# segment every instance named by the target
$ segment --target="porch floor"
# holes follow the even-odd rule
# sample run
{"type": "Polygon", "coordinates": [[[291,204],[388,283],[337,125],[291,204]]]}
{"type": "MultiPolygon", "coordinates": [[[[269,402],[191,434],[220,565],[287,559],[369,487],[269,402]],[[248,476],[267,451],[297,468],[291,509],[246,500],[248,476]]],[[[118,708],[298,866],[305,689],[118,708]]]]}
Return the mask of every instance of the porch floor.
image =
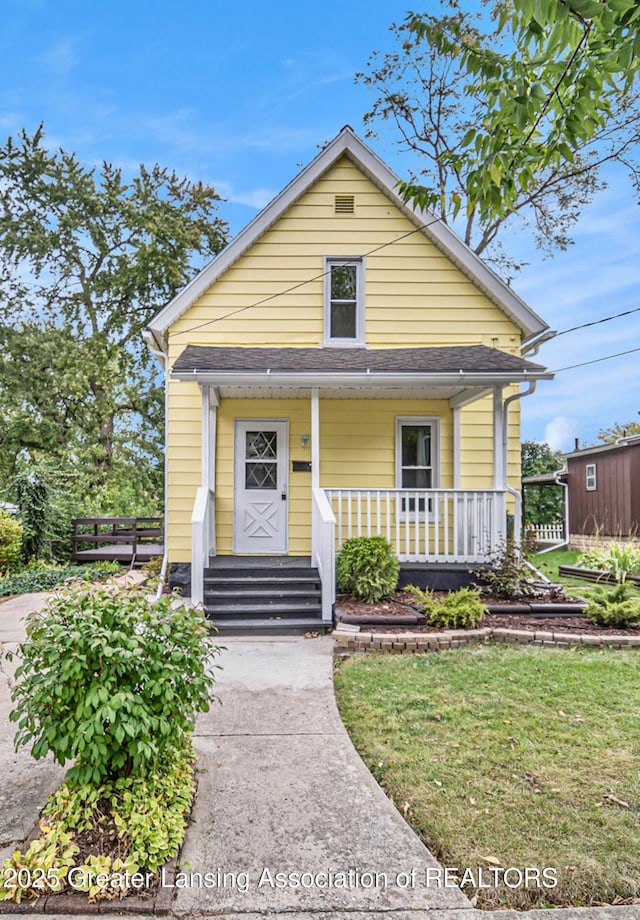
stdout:
{"type": "Polygon", "coordinates": [[[278,569],[283,568],[311,568],[311,556],[263,555],[217,555],[210,557],[209,568],[214,569],[218,568],[242,570],[253,567],[278,569]]]}

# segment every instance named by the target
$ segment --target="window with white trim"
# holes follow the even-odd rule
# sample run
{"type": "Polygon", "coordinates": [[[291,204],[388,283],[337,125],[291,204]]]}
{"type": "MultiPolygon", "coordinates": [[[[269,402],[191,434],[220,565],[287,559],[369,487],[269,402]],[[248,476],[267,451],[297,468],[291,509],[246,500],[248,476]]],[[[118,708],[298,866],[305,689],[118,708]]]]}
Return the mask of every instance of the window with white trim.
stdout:
{"type": "Polygon", "coordinates": [[[325,344],[346,345],[364,345],[364,260],[359,257],[328,257],[325,259],[324,336],[325,344]]]}
{"type": "Polygon", "coordinates": [[[596,480],[596,463],[586,464],[585,470],[586,478],[586,491],[594,491],[597,489],[596,480]]]}
{"type": "MultiPolygon", "coordinates": [[[[439,484],[439,419],[428,417],[399,417],[396,421],[396,484],[398,488],[419,490],[437,488],[439,484]]],[[[416,496],[401,499],[401,512],[416,510],[416,496]]],[[[432,501],[425,502],[425,498],[417,497],[417,507],[419,512],[432,511],[432,501]]]]}

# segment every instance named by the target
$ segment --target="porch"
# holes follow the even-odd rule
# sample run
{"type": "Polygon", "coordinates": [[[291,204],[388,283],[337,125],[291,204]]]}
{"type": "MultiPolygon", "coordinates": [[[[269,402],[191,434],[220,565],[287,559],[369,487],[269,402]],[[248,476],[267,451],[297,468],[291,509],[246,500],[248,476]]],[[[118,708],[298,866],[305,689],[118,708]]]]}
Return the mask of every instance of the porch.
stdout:
{"type": "Polygon", "coordinates": [[[195,603],[205,602],[205,574],[216,557],[270,555],[307,556],[319,582],[321,623],[330,625],[335,597],[335,560],[346,538],[382,534],[404,566],[476,568],[498,552],[506,537],[507,496],[519,531],[519,493],[508,485],[509,406],[530,390],[544,369],[499,350],[482,347],[409,349],[324,349],[215,348],[188,346],[175,364],[171,376],[199,388],[201,427],[200,481],[191,513],[191,596],[195,603]],[[530,387],[507,394],[505,388],[525,381],[530,387]]]}
{"type": "Polygon", "coordinates": [[[200,493],[192,518],[193,560],[202,559],[201,574],[193,564],[191,598],[203,604],[207,613],[225,633],[242,629],[304,631],[330,627],[336,595],[335,560],[346,539],[362,536],[383,535],[401,562],[401,584],[413,583],[451,589],[467,582],[469,569],[487,562],[498,551],[506,538],[506,491],[497,489],[479,490],[447,489],[325,489],[318,487],[312,490],[312,556],[276,556],[216,555],[212,537],[215,533],[215,493],[200,493]]]}

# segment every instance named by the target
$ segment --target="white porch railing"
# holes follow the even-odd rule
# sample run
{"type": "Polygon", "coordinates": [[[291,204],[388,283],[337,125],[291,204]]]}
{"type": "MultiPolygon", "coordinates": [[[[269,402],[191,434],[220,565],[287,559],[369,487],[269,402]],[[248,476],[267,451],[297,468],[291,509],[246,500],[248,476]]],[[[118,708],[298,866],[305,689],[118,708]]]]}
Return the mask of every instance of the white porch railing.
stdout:
{"type": "Polygon", "coordinates": [[[335,531],[336,519],[324,489],[313,487],[312,492],[312,562],[317,568],[322,582],[322,619],[331,623],[333,606],[335,599],[335,531]]]}
{"type": "Polygon", "coordinates": [[[191,583],[191,599],[194,604],[201,604],[204,600],[204,570],[208,565],[210,555],[215,555],[215,498],[213,490],[201,486],[197,490],[192,512],[191,521],[192,560],[191,583]]]}
{"type": "Polygon", "coordinates": [[[336,518],[336,548],[337,552],[347,538],[382,534],[389,542],[401,562],[447,562],[478,563],[486,561],[504,544],[506,533],[506,493],[500,490],[431,489],[427,490],[393,489],[324,489],[336,518]]]}

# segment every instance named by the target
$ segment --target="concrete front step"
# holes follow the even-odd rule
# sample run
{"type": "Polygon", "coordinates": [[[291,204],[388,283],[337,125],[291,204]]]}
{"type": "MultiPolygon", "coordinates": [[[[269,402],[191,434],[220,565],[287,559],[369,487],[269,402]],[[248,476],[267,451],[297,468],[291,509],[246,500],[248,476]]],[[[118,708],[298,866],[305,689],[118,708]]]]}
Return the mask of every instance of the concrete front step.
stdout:
{"type": "Polygon", "coordinates": [[[255,631],[299,632],[322,627],[321,581],[317,570],[300,560],[287,567],[287,559],[274,559],[267,565],[261,559],[227,561],[218,558],[212,566],[205,570],[204,587],[204,603],[207,617],[226,631],[231,629],[235,632],[255,631]]]}
{"type": "Polygon", "coordinates": [[[288,602],[284,600],[280,603],[265,604],[258,601],[253,603],[249,602],[222,605],[210,602],[205,595],[205,607],[210,618],[222,618],[252,616],[265,616],[269,617],[280,616],[296,617],[305,616],[321,616],[321,604],[311,602],[288,602]]]}
{"type": "Polygon", "coordinates": [[[302,635],[308,632],[324,633],[332,629],[332,624],[324,622],[318,617],[263,617],[218,619],[208,614],[212,625],[219,635],[243,635],[247,634],[259,636],[266,635],[302,635]]]}
{"type": "Polygon", "coordinates": [[[271,598],[280,599],[284,597],[317,598],[321,597],[321,588],[295,584],[287,587],[268,585],[264,586],[249,584],[220,585],[216,583],[214,588],[205,584],[205,592],[208,597],[222,601],[226,599],[233,600],[239,598],[247,599],[249,597],[271,598]]]}

